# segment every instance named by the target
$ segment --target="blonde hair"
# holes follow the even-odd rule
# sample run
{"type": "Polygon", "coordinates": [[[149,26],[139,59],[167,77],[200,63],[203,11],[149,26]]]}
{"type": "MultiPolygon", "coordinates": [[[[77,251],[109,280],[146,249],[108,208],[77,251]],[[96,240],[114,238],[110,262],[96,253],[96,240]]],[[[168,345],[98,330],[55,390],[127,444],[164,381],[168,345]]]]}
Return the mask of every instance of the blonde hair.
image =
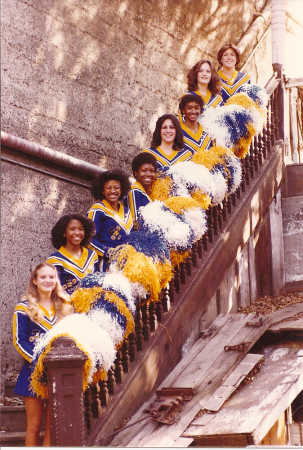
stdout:
{"type": "Polygon", "coordinates": [[[73,313],[74,309],[70,303],[70,296],[66,293],[63,290],[58,277],[56,268],[50,264],[44,262],[39,264],[32,270],[30,279],[25,294],[22,298],[22,300],[28,300],[28,315],[30,319],[34,322],[38,323],[42,321],[44,315],[42,310],[38,305],[39,300],[38,297],[38,292],[36,284],[33,282],[37,280],[38,272],[41,268],[45,267],[49,267],[53,269],[55,276],[56,284],[51,294],[51,298],[55,308],[55,313],[57,316],[57,321],[61,320],[64,317],[73,313]]]}

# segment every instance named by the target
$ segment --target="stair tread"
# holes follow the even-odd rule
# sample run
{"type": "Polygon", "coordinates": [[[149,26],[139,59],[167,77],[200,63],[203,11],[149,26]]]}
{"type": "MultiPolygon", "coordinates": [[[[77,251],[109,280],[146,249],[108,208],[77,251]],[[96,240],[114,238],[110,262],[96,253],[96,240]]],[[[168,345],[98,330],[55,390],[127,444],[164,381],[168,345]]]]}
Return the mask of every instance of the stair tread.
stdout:
{"type": "Polygon", "coordinates": [[[17,412],[25,411],[25,405],[0,405],[0,411],[1,413],[8,412],[19,411],[17,412]]]}
{"type": "MultiPolygon", "coordinates": [[[[11,441],[16,440],[25,439],[26,431],[13,431],[9,432],[5,431],[0,431],[0,442],[11,441]]],[[[45,433],[44,431],[41,431],[39,435],[41,437],[43,437],[45,433]]]]}

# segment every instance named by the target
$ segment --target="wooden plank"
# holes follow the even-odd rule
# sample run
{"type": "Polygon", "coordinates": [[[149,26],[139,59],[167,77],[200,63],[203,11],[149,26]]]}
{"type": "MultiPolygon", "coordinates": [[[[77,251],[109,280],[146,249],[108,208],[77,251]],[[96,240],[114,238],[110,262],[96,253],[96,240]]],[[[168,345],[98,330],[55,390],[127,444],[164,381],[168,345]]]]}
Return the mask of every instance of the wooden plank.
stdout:
{"type": "Polygon", "coordinates": [[[265,361],[256,377],[248,384],[244,386],[226,402],[218,412],[212,415],[211,419],[203,426],[190,425],[181,436],[197,438],[200,445],[208,445],[210,436],[213,440],[220,435],[228,436],[247,435],[249,444],[259,444],[262,439],[268,432],[298,394],[303,388],[303,342],[297,341],[267,346],[263,349],[265,361]]]}
{"type": "Polygon", "coordinates": [[[220,329],[209,338],[206,332],[207,345],[200,343],[202,350],[198,352],[199,342],[192,348],[181,362],[175,368],[160,387],[191,387],[196,389],[197,393],[190,401],[185,403],[178,422],[172,425],[163,425],[153,421],[134,423],[146,416],[145,409],[156,399],[155,395],[133,416],[128,425],[134,424],[134,426],[120,432],[111,443],[112,446],[137,447],[149,446],[164,447],[173,446],[176,441],[219,386],[242,360],[251,347],[271,324],[271,317],[265,317],[262,326],[258,327],[246,326],[246,322],[252,320],[256,316],[252,314],[244,315],[236,314],[218,318],[213,324],[220,323],[220,329]],[[244,351],[224,351],[224,346],[238,344],[246,341],[248,344],[244,351]]]}
{"type": "Polygon", "coordinates": [[[272,324],[267,331],[271,332],[280,332],[290,330],[294,330],[303,331],[303,302],[300,303],[297,303],[270,314],[273,320],[272,324]]]}
{"type": "MultiPolygon", "coordinates": [[[[240,384],[245,378],[245,377],[253,368],[263,357],[263,355],[253,354],[247,354],[243,360],[234,370],[229,376],[215,392],[205,404],[204,408],[210,411],[218,411],[225,402],[240,384]]],[[[196,421],[192,421],[192,425],[196,425],[196,421]]]]}
{"type": "Polygon", "coordinates": [[[181,437],[174,443],[173,447],[176,448],[184,448],[189,447],[193,440],[192,438],[187,438],[181,437]]]}

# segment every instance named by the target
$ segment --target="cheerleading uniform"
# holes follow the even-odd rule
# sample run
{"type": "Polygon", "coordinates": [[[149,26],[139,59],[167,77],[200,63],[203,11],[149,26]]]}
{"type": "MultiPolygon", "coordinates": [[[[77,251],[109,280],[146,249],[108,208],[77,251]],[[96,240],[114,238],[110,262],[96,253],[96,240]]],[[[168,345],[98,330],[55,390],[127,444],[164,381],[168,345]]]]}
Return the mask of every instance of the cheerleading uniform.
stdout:
{"type": "Polygon", "coordinates": [[[249,75],[241,72],[234,71],[231,79],[228,79],[223,73],[221,68],[218,73],[222,80],[221,85],[221,92],[224,104],[229,98],[237,93],[242,91],[244,86],[251,83],[251,79],[249,75]]]}
{"type": "Polygon", "coordinates": [[[219,107],[223,105],[223,100],[221,95],[219,94],[214,95],[209,91],[211,90],[207,90],[207,95],[205,96],[202,95],[199,90],[195,90],[197,91],[187,91],[185,95],[189,94],[198,95],[202,98],[205,104],[205,107],[212,107],[214,108],[219,107]]]}
{"type": "Polygon", "coordinates": [[[99,257],[100,263],[103,271],[107,267],[104,258],[109,249],[123,244],[127,235],[129,235],[133,227],[133,222],[131,212],[127,207],[119,203],[119,212],[115,211],[105,199],[104,200],[94,203],[86,215],[90,219],[94,221],[95,227],[95,234],[89,246],[91,249],[95,250],[99,257]]]}
{"type": "Polygon", "coordinates": [[[181,127],[182,129],[185,146],[188,150],[190,150],[194,155],[197,151],[202,150],[210,150],[213,144],[212,141],[209,136],[208,133],[205,132],[200,124],[197,133],[193,133],[189,128],[185,126],[185,124],[181,122],[181,127]]]}
{"type": "Polygon", "coordinates": [[[137,180],[131,187],[131,189],[128,194],[124,199],[124,203],[126,207],[130,209],[134,223],[138,221],[138,211],[141,206],[144,206],[151,202],[151,200],[142,185],[137,180]]]}
{"type": "Polygon", "coordinates": [[[184,162],[190,160],[192,156],[192,152],[186,148],[178,151],[174,150],[171,155],[167,155],[160,147],[154,148],[150,148],[142,151],[144,152],[148,152],[154,155],[157,161],[157,167],[158,171],[162,172],[167,170],[173,165],[179,162],[184,162]]]}
{"type": "Polygon", "coordinates": [[[60,282],[64,290],[70,295],[76,290],[81,280],[88,274],[99,270],[99,263],[98,256],[95,251],[82,247],[82,256],[78,259],[71,255],[62,245],[59,250],[51,254],[47,261],[50,264],[54,265],[56,268],[60,282]]]}
{"type": "Polygon", "coordinates": [[[36,323],[31,320],[28,315],[28,301],[25,300],[18,303],[15,309],[13,320],[13,342],[15,347],[24,359],[24,364],[17,380],[14,394],[31,397],[38,397],[31,389],[30,384],[30,379],[33,369],[31,365],[34,347],[37,339],[53,327],[57,319],[55,313],[54,304],[48,312],[43,306],[38,303],[38,307],[42,310],[44,315],[40,323],[36,323]]]}

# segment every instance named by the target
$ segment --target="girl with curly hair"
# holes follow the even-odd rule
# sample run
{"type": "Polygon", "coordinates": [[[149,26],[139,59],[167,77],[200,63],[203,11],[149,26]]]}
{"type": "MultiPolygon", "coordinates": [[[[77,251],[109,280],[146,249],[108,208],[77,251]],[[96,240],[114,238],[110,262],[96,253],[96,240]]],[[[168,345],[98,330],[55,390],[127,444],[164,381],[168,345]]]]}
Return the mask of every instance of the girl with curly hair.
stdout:
{"type": "Polygon", "coordinates": [[[169,167],[179,162],[183,162],[189,160],[192,156],[192,152],[185,148],[184,143],[182,130],[178,120],[173,114],[165,114],[157,120],[150,148],[142,151],[144,152],[148,152],[154,155],[157,161],[158,167],[158,171],[162,172],[168,170],[169,167]]]}
{"type": "Polygon", "coordinates": [[[233,44],[224,44],[218,52],[217,58],[220,65],[222,66],[218,73],[221,78],[221,92],[224,103],[232,96],[241,91],[246,84],[250,84],[251,80],[249,75],[236,70],[236,66],[240,63],[240,50],[233,44]]]}
{"type": "Polygon", "coordinates": [[[136,182],[132,185],[128,194],[123,201],[126,206],[130,209],[134,223],[138,221],[139,215],[139,208],[146,205],[151,202],[150,195],[157,171],[157,160],[151,153],[145,152],[141,152],[132,160],[132,169],[136,182]]]}
{"type": "Polygon", "coordinates": [[[55,266],[63,289],[70,295],[76,290],[82,278],[89,273],[99,270],[98,261],[98,257],[95,251],[86,248],[90,242],[94,234],[94,222],[79,214],[69,214],[60,218],[52,230],[52,244],[58,250],[51,254],[47,262],[55,266]]]}
{"type": "Polygon", "coordinates": [[[181,123],[182,132],[183,132],[184,141],[186,148],[190,150],[193,154],[200,150],[209,150],[213,145],[212,141],[207,133],[203,129],[200,123],[197,121],[202,111],[203,107],[203,101],[201,97],[197,95],[193,94],[187,94],[182,97],[179,105],[179,109],[181,112],[184,119],[181,123]]]}
{"type": "Polygon", "coordinates": [[[188,83],[188,92],[185,94],[190,94],[199,95],[203,100],[206,107],[217,107],[222,106],[223,103],[221,95],[221,80],[210,61],[203,59],[196,63],[190,70],[187,75],[188,83]]]}
{"type": "MultiPolygon", "coordinates": [[[[53,266],[47,263],[39,263],[32,271],[28,286],[25,294],[17,305],[15,309],[13,321],[13,339],[15,347],[24,359],[24,364],[17,381],[14,393],[23,396],[26,410],[27,424],[25,442],[25,446],[39,446],[39,434],[43,416],[44,405],[44,401],[33,392],[30,386],[30,379],[33,369],[31,365],[35,343],[38,338],[52,328],[54,324],[62,318],[73,313],[73,308],[69,302],[69,295],[63,291],[58,278],[56,270],[53,266]]],[[[47,403],[46,410],[45,434],[43,445],[50,446],[49,409],[47,403]]]]}
{"type": "Polygon", "coordinates": [[[109,249],[123,244],[127,235],[132,231],[133,223],[131,212],[127,207],[123,205],[122,201],[130,189],[130,182],[127,175],[122,171],[117,169],[115,170],[109,170],[102,173],[92,182],[91,192],[96,201],[87,213],[87,217],[94,222],[96,232],[89,246],[91,249],[95,250],[99,257],[100,265],[100,269],[105,271],[107,267],[107,254],[109,249]]]}

